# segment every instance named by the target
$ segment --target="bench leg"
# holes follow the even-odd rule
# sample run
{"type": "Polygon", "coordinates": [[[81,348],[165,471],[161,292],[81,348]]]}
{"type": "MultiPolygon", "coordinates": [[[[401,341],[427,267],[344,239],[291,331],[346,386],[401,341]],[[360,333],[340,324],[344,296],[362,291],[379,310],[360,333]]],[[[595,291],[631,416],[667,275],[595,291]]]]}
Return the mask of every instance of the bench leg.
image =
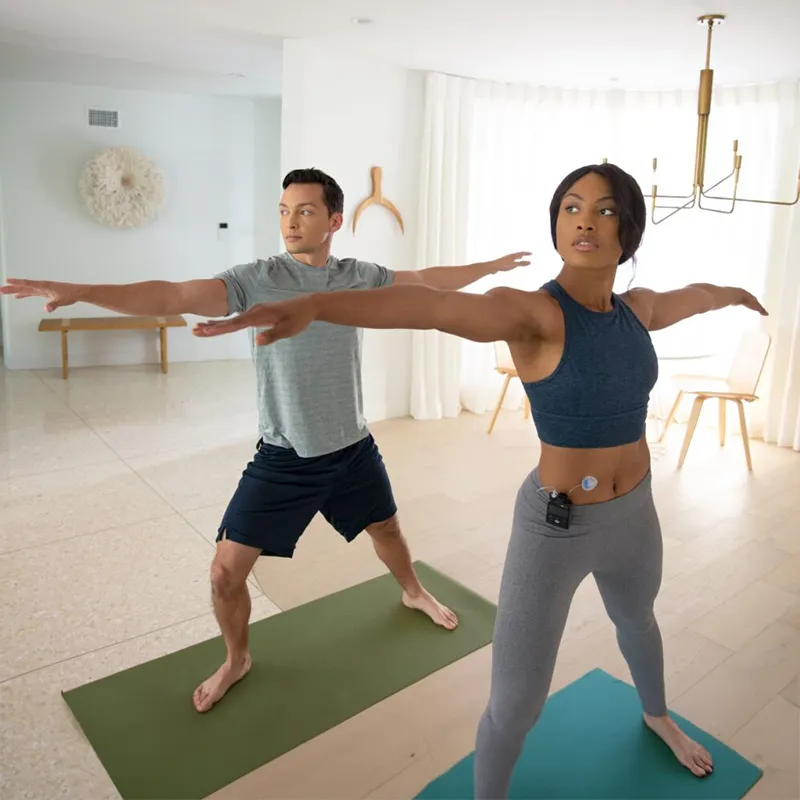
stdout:
{"type": "Polygon", "coordinates": [[[68,330],[61,330],[61,337],[62,361],[62,378],[66,380],[68,376],[68,330]]]}
{"type": "Polygon", "coordinates": [[[166,374],[168,372],[167,359],[167,331],[166,327],[160,327],[160,343],[161,365],[162,373],[166,374]]]}

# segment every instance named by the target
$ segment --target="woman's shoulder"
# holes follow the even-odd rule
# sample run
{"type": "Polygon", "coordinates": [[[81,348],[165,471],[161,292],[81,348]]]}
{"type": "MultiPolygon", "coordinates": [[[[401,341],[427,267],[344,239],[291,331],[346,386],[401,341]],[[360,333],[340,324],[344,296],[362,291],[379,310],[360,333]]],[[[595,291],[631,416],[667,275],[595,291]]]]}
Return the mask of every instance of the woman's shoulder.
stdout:
{"type": "Polygon", "coordinates": [[[636,287],[618,295],[619,299],[633,312],[645,328],[649,328],[653,313],[654,304],[657,294],[655,291],[642,287],[636,287]]]}
{"type": "Polygon", "coordinates": [[[503,302],[510,312],[519,314],[529,321],[529,328],[536,339],[563,339],[564,321],[560,305],[556,299],[543,288],[528,291],[499,285],[486,293],[503,302]]]}

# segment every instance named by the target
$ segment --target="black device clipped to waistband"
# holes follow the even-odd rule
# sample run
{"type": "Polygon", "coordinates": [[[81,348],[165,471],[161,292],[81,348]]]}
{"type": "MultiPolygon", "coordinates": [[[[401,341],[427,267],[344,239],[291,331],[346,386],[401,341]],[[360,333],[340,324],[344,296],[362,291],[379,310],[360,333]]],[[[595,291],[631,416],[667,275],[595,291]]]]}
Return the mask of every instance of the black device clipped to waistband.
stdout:
{"type": "Polygon", "coordinates": [[[571,501],[567,494],[551,492],[550,499],[547,505],[546,518],[547,523],[563,529],[568,529],[569,527],[571,501]]]}

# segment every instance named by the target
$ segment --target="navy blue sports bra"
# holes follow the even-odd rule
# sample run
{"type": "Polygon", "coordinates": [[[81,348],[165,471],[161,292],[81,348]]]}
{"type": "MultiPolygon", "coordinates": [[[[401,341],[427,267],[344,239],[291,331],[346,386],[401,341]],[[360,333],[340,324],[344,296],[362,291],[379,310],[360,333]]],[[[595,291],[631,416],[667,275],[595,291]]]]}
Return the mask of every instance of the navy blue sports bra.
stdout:
{"type": "Polygon", "coordinates": [[[658,377],[658,361],[649,333],[631,309],[616,295],[612,295],[613,309],[608,312],[594,312],[574,301],[556,281],[552,280],[541,287],[559,302],[564,315],[565,339],[563,355],[555,371],[540,381],[523,383],[540,440],[550,445],[569,448],[607,448],[638,441],[644,432],[649,397],[658,377]]]}

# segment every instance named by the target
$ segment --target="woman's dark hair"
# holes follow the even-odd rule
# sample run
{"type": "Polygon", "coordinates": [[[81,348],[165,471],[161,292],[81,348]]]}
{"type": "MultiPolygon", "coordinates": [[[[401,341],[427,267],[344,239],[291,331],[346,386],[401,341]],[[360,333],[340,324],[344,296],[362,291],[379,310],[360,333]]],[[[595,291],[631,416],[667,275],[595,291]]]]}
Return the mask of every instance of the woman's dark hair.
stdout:
{"type": "Polygon", "coordinates": [[[588,165],[575,170],[565,177],[556,190],[551,201],[550,208],[551,233],[554,246],[557,248],[556,226],[563,198],[575,183],[588,174],[595,173],[607,179],[610,184],[617,211],[619,240],[622,251],[619,264],[623,264],[634,256],[640,245],[645,228],[647,215],[645,202],[641,189],[634,178],[616,165],[606,163],[598,165],[588,165]]]}

